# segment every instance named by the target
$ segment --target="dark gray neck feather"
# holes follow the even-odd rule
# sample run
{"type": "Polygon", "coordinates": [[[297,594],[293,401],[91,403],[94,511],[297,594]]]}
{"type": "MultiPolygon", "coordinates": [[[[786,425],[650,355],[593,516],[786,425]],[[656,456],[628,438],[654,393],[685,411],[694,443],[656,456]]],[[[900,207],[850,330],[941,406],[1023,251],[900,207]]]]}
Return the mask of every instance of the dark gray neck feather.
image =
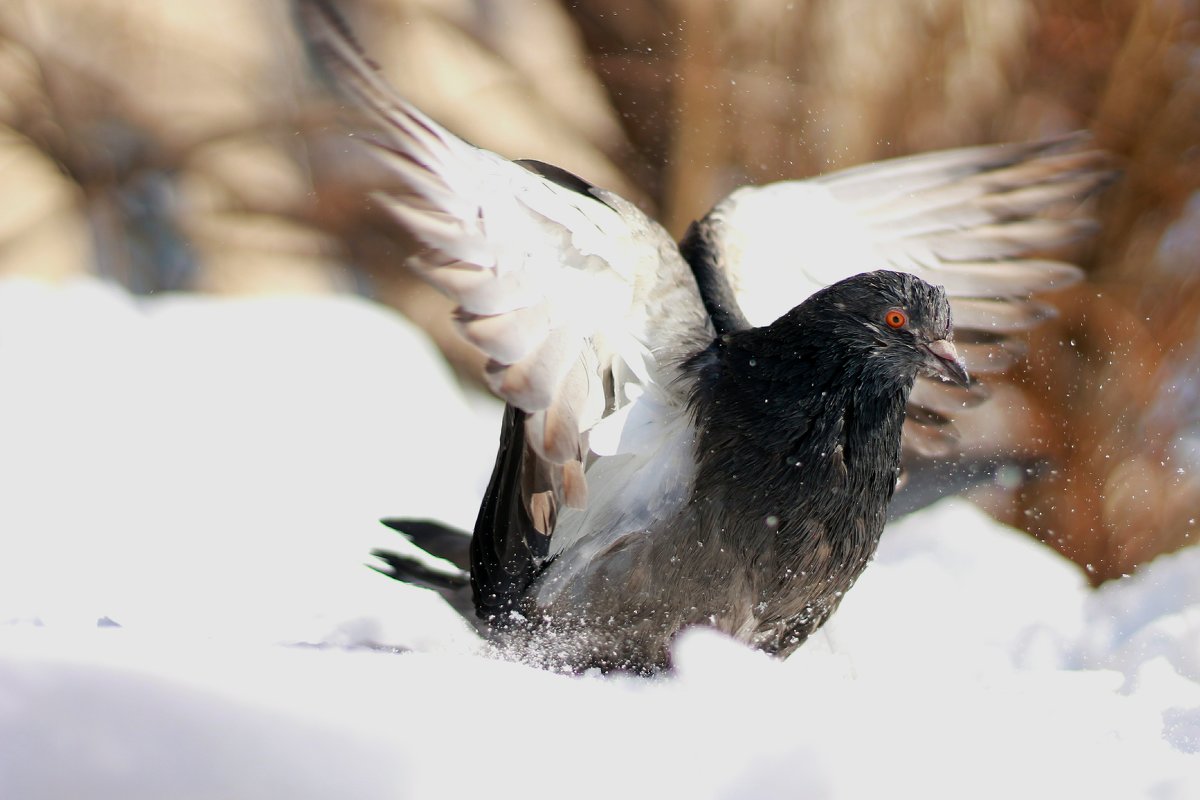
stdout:
{"type": "Polygon", "coordinates": [[[794,342],[783,345],[764,327],[725,337],[706,353],[693,402],[698,428],[695,503],[706,523],[720,531],[728,546],[743,550],[749,558],[774,558],[776,568],[763,570],[780,580],[811,565],[831,572],[828,579],[847,588],[876,547],[899,468],[901,427],[912,377],[905,382],[893,376],[872,374],[879,371],[870,359],[848,359],[834,351],[828,337],[808,337],[808,353],[794,349],[794,342]]]}

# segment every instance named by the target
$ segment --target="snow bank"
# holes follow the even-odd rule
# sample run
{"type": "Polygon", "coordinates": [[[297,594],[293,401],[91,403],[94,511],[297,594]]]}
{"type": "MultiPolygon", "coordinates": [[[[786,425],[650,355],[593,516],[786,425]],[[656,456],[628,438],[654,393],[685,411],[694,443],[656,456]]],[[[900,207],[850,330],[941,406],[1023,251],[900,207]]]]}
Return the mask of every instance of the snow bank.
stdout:
{"type": "Polygon", "coordinates": [[[362,566],[369,547],[399,542],[373,520],[382,515],[430,516],[468,526],[489,469],[498,427],[496,406],[467,401],[424,339],[392,314],[349,299],[281,298],[229,301],[185,297],[139,301],[90,281],[58,289],[27,282],[0,282],[0,481],[0,798],[609,797],[1200,797],[1200,548],[1161,559],[1134,577],[1091,592],[1073,565],[960,501],[947,501],[890,528],[879,554],[831,624],[787,663],[774,662],[708,632],[693,632],[678,644],[679,675],[671,679],[570,678],[481,657],[473,633],[431,594],[397,585],[362,566]]]}

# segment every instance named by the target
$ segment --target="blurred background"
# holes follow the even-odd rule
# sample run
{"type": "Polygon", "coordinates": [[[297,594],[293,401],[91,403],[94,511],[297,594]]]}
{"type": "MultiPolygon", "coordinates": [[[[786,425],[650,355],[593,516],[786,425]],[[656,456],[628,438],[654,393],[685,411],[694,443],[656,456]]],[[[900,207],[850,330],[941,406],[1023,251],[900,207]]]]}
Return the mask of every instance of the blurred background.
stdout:
{"type": "MultiPolygon", "coordinates": [[[[1088,282],[1048,298],[1061,314],[1034,334],[1027,360],[1008,374],[985,428],[964,433],[1048,466],[1029,480],[976,493],[981,505],[1072,558],[1097,584],[1195,540],[1200,507],[1200,40],[1200,9],[1190,0],[643,0],[504,0],[345,0],[337,4],[395,85],[430,115],[473,142],[506,155],[553,162],[635,200],[676,234],[738,185],[801,177],[886,157],[969,144],[1040,138],[1083,129],[1114,155],[1124,175],[1095,201],[1100,232],[1070,255],[1088,271],[1088,282]]],[[[137,293],[359,293],[395,307],[429,331],[469,385],[480,366],[449,328],[449,304],[403,268],[414,244],[366,198],[379,179],[337,125],[338,109],[308,71],[284,0],[130,3],[119,0],[0,0],[0,276],[25,275],[58,282],[83,273],[102,275],[137,293]]]]}

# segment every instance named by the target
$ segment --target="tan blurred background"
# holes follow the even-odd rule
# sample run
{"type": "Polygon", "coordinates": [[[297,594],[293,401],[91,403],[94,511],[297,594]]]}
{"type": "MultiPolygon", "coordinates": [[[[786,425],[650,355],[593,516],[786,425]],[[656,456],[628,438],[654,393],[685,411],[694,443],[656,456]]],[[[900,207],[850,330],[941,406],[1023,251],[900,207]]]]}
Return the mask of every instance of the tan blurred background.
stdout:
{"type": "MultiPolygon", "coordinates": [[[[512,157],[537,157],[634,198],[677,234],[735,185],[797,177],[896,155],[975,143],[1038,138],[1084,128],[1115,154],[1125,175],[1098,200],[1100,233],[1075,255],[1089,273],[1089,283],[1051,299],[1063,314],[1036,334],[1028,362],[1013,374],[983,435],[1052,466],[1016,490],[980,495],[989,509],[1077,560],[1096,582],[1128,572],[1154,555],[1195,541],[1200,495],[1200,19],[1188,0],[658,0],[633,4],[624,0],[346,0],[339,5],[394,83],[421,108],[468,139],[512,157]]],[[[446,302],[403,270],[412,243],[364,197],[375,176],[337,127],[337,111],[308,72],[284,0],[131,3],[118,0],[0,0],[0,275],[33,275],[55,280],[86,272],[107,276],[138,292],[359,292],[395,306],[429,328],[470,380],[472,359],[448,330],[446,302]]]]}

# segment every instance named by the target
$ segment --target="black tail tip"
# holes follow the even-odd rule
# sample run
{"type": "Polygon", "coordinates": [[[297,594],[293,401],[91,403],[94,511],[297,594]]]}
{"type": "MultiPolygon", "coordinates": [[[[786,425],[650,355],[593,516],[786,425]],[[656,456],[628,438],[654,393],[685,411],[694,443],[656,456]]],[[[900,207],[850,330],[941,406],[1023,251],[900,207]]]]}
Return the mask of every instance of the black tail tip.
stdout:
{"type": "Polygon", "coordinates": [[[387,518],[380,520],[382,524],[400,533],[427,553],[450,562],[464,572],[470,570],[470,550],[471,534],[436,521],[421,519],[387,518]]]}
{"type": "Polygon", "coordinates": [[[468,573],[451,565],[444,567],[427,563],[416,557],[381,549],[373,549],[370,554],[381,562],[385,566],[369,565],[372,569],[396,580],[428,588],[456,590],[470,586],[470,578],[468,573]]]}

